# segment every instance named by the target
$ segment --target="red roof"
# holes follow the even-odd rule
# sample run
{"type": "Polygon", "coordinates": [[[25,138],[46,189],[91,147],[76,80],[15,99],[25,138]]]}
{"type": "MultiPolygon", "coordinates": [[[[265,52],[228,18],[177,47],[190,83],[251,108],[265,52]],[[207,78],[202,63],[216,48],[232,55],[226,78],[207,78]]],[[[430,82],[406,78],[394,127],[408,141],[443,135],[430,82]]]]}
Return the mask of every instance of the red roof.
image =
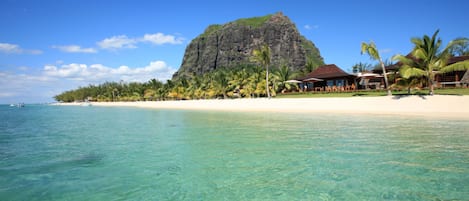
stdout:
{"type": "Polygon", "coordinates": [[[325,79],[329,78],[346,77],[351,76],[351,75],[345,72],[334,64],[330,64],[328,65],[320,66],[312,72],[307,75],[304,79],[309,78],[314,78],[325,79]]]}
{"type": "Polygon", "coordinates": [[[447,65],[449,65],[459,62],[467,60],[469,60],[469,56],[455,56],[457,57],[452,57],[448,60],[447,65]]]}

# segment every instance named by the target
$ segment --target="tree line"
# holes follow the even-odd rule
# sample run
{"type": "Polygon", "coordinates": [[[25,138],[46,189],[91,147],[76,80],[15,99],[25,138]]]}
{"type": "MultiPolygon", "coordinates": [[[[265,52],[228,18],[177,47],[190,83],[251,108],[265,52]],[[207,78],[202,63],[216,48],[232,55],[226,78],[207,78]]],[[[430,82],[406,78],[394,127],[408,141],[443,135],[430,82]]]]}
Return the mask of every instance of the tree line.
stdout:
{"type": "Polygon", "coordinates": [[[278,93],[289,90],[298,90],[297,84],[286,83],[285,81],[292,79],[298,75],[306,73],[307,72],[294,72],[286,65],[282,65],[273,69],[267,78],[267,71],[263,67],[252,65],[247,65],[234,68],[219,68],[203,75],[198,75],[182,76],[176,80],[168,80],[164,83],[156,79],[152,79],[145,83],[133,82],[128,83],[124,82],[107,82],[97,85],[91,85],[72,90],[66,91],[54,97],[58,102],[93,101],[107,102],[118,101],[151,101],[174,100],[201,99],[230,98],[268,97],[267,91],[274,96],[278,93]],[[266,87],[266,81],[268,77],[269,85],[269,91],[266,87]]]}

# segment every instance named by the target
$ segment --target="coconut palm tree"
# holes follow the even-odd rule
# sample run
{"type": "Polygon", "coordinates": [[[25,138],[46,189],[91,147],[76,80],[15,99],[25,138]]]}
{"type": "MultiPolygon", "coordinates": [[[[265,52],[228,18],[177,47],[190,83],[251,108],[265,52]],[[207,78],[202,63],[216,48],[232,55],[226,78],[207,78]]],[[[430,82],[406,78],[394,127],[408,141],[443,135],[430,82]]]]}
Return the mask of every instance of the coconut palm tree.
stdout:
{"type": "Polygon", "coordinates": [[[397,78],[395,83],[390,86],[391,88],[400,89],[405,89],[407,90],[407,94],[410,95],[411,93],[411,89],[418,86],[422,86],[425,82],[426,84],[426,80],[422,78],[416,79],[409,78],[407,79],[403,77],[399,77],[401,78],[397,78]]]}
{"type": "Polygon", "coordinates": [[[385,87],[387,91],[388,96],[392,95],[391,91],[389,88],[388,80],[386,72],[384,63],[381,58],[378,50],[374,42],[373,43],[372,41],[368,44],[364,42],[361,45],[361,54],[365,54],[365,53],[369,55],[371,59],[379,61],[380,64],[382,69],[385,82],[385,87]]]}
{"type": "Polygon", "coordinates": [[[458,39],[463,39],[464,41],[452,47],[450,51],[453,56],[468,56],[469,54],[469,40],[468,42],[467,38],[460,38],[458,39]]]}
{"type": "Polygon", "coordinates": [[[285,82],[291,79],[297,75],[286,65],[284,64],[277,69],[273,72],[274,76],[274,78],[277,82],[278,86],[278,91],[284,91],[285,89],[289,89],[288,90],[295,86],[297,86],[298,85],[285,82]]]}
{"type": "Polygon", "coordinates": [[[269,79],[269,67],[271,60],[271,52],[270,48],[267,44],[263,44],[259,49],[255,49],[253,52],[253,56],[252,59],[256,62],[260,64],[265,67],[266,71],[266,80],[265,78],[266,85],[266,89],[267,97],[270,98],[269,82],[268,77],[269,79]]]}
{"type": "Polygon", "coordinates": [[[228,79],[229,74],[230,73],[223,69],[220,69],[215,72],[214,71],[213,80],[213,90],[215,91],[216,95],[223,95],[223,98],[226,99],[227,97],[227,91],[229,91],[229,77],[228,79]]]}
{"type": "Polygon", "coordinates": [[[440,50],[443,41],[437,37],[439,30],[438,30],[432,35],[431,39],[428,35],[425,35],[421,38],[412,38],[411,41],[415,46],[411,53],[411,57],[406,57],[402,55],[397,55],[393,57],[393,60],[399,60],[403,65],[400,70],[401,77],[407,78],[416,78],[425,77],[429,86],[430,95],[433,95],[434,91],[434,79],[436,73],[443,73],[462,70],[469,70],[469,61],[461,61],[447,66],[448,59],[452,56],[451,50],[456,46],[467,42],[467,39],[462,38],[451,41],[447,46],[440,50]]]}
{"type": "Polygon", "coordinates": [[[316,69],[319,65],[315,63],[312,59],[307,59],[306,63],[305,64],[305,68],[303,70],[303,74],[306,75],[310,73],[316,69]]]}
{"type": "Polygon", "coordinates": [[[360,62],[358,63],[353,66],[352,67],[352,72],[354,73],[367,72],[371,70],[372,69],[372,65],[368,63],[364,63],[360,62]]]}

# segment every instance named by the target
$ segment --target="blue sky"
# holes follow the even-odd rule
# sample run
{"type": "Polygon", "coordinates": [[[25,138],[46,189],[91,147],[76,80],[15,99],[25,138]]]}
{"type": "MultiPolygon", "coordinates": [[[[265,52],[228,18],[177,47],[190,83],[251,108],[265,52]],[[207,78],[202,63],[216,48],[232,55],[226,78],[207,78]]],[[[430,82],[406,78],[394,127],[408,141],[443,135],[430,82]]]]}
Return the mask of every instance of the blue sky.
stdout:
{"type": "Polygon", "coordinates": [[[445,44],[456,37],[469,37],[469,24],[467,20],[468,2],[464,0],[418,0],[410,1],[398,0],[388,1],[366,0],[355,1],[339,0],[318,1],[256,0],[242,0],[226,2],[201,0],[197,1],[157,1],[123,0],[119,1],[99,0],[1,0],[0,8],[0,103],[33,102],[53,102],[53,96],[64,91],[91,84],[98,84],[106,81],[145,82],[152,78],[163,80],[169,79],[180,66],[186,46],[210,24],[221,24],[237,19],[271,14],[281,11],[296,24],[301,34],[315,43],[327,63],[333,63],[347,71],[358,62],[371,62],[367,56],[360,54],[360,43],[373,40],[380,50],[382,57],[386,59],[398,53],[405,54],[412,48],[410,38],[433,34],[436,29],[440,29],[440,36],[445,44]]]}

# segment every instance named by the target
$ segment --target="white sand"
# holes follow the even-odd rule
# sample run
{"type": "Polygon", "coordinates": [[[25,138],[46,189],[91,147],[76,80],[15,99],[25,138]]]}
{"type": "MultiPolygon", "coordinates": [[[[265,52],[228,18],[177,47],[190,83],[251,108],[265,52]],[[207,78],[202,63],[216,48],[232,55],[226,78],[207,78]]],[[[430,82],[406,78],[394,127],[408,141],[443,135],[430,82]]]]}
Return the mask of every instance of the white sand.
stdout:
{"type": "MultiPolygon", "coordinates": [[[[376,97],[331,98],[301,98],[243,99],[221,100],[203,100],[142,102],[106,102],[92,103],[93,106],[123,106],[162,109],[206,110],[231,111],[254,112],[282,112],[305,113],[337,113],[360,114],[380,114],[403,115],[433,116],[450,117],[469,119],[469,96],[448,96],[436,95],[434,96],[376,97]]],[[[79,105],[79,103],[72,104],[58,104],[61,105],[79,105]]]]}

